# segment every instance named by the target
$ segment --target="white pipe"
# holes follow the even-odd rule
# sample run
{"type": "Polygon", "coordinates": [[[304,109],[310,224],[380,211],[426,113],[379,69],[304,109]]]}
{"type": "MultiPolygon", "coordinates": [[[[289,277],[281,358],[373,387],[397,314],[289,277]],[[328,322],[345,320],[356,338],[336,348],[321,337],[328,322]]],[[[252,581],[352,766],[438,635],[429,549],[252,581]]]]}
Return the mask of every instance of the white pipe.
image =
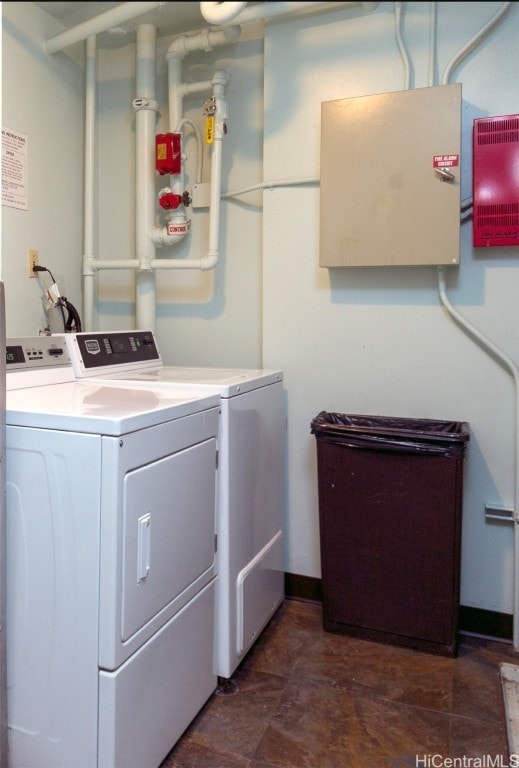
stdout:
{"type": "Polygon", "coordinates": [[[402,2],[395,2],[394,5],[395,29],[395,34],[399,51],[404,65],[404,89],[408,89],[410,86],[410,70],[409,59],[403,42],[401,33],[402,11],[402,2]]]}
{"type": "Polygon", "coordinates": [[[211,91],[211,80],[207,81],[201,81],[194,83],[181,83],[179,86],[180,95],[184,97],[188,95],[199,94],[211,91]]]}
{"type": "Polygon", "coordinates": [[[216,25],[220,25],[226,22],[232,21],[246,6],[248,2],[200,2],[200,8],[203,18],[209,23],[216,25]]]}
{"type": "MultiPolygon", "coordinates": [[[[212,264],[213,260],[205,256],[198,259],[152,259],[150,262],[150,270],[157,270],[195,269],[205,270],[212,268],[216,263],[212,264]]],[[[92,259],[92,268],[94,271],[115,270],[138,270],[140,266],[140,262],[136,259],[92,259]]]]}
{"type": "Polygon", "coordinates": [[[164,6],[166,2],[151,2],[147,0],[143,2],[129,2],[123,3],[107,11],[68,30],[50,38],[44,42],[44,48],[47,53],[52,54],[78,42],[84,41],[89,37],[110,29],[150,11],[164,6]]]}
{"type": "Polygon", "coordinates": [[[514,529],[514,554],[513,577],[513,643],[515,651],[519,651],[519,622],[517,618],[519,614],[519,471],[518,467],[519,457],[519,369],[515,362],[462,316],[452,305],[447,296],[445,286],[445,280],[442,267],[438,267],[439,291],[441,302],[450,314],[468,333],[478,341],[507,368],[513,377],[515,389],[515,435],[514,458],[513,464],[514,468],[514,498],[513,507],[514,529]]]}
{"type": "Polygon", "coordinates": [[[211,51],[217,46],[232,42],[238,38],[241,32],[240,27],[235,25],[228,28],[216,30],[203,30],[195,34],[189,35],[182,35],[176,38],[170,45],[166,54],[166,59],[169,61],[172,56],[178,56],[183,59],[187,54],[196,51],[211,51]]]}
{"type": "Polygon", "coordinates": [[[140,263],[138,259],[95,259],[93,265],[96,271],[108,270],[129,269],[139,270],[140,266],[140,263]]]}
{"type": "Polygon", "coordinates": [[[446,67],[442,80],[442,84],[447,84],[450,78],[452,71],[463,58],[470,52],[501,18],[505,14],[512,4],[512,2],[506,2],[490,20],[485,24],[483,28],[466,43],[454,56],[446,67]]]}
{"type": "Polygon", "coordinates": [[[202,177],[202,161],[203,157],[202,144],[202,140],[200,132],[195,122],[188,118],[184,118],[177,124],[175,132],[179,132],[183,131],[184,125],[189,125],[192,129],[195,136],[197,156],[196,161],[196,183],[201,183],[202,177]]]}
{"type": "Polygon", "coordinates": [[[136,59],[136,89],[137,97],[134,102],[137,107],[136,118],[136,257],[139,263],[139,268],[136,273],[136,327],[153,330],[155,326],[156,293],[155,276],[151,268],[151,262],[155,255],[155,247],[151,237],[154,226],[155,206],[155,143],[157,106],[155,100],[156,34],[156,28],[149,24],[142,24],[137,30],[136,59]]]}
{"type": "Polygon", "coordinates": [[[434,86],[435,66],[436,31],[437,23],[436,2],[430,2],[430,19],[429,42],[429,53],[428,76],[428,82],[429,86],[434,86]]]}
{"type": "Polygon", "coordinates": [[[86,44],[85,127],[84,187],[84,224],[83,267],[83,330],[93,330],[94,281],[94,270],[91,265],[94,258],[94,200],[95,178],[95,129],[96,107],[96,36],[90,36],[86,44]]]}
{"type": "MultiPolygon", "coordinates": [[[[227,44],[239,38],[241,32],[240,27],[233,26],[226,29],[214,30],[205,30],[192,35],[182,35],[174,39],[170,45],[166,54],[168,75],[169,130],[177,133],[182,123],[183,115],[183,99],[185,95],[192,93],[210,92],[212,87],[212,80],[188,85],[182,82],[182,68],[183,60],[188,53],[196,51],[210,51],[217,46],[227,44]]],[[[153,241],[158,247],[175,245],[186,235],[190,228],[185,208],[177,210],[169,216],[169,224],[161,229],[154,229],[152,236],[153,241]]],[[[183,162],[180,173],[170,177],[169,187],[174,194],[182,196],[185,188],[183,162]]],[[[181,155],[183,155],[183,136],[181,142],[181,155]]],[[[189,265],[189,259],[183,263],[189,265]]]]}
{"type": "Polygon", "coordinates": [[[198,270],[205,271],[213,269],[218,264],[218,258],[204,256],[198,259],[157,259],[152,262],[152,269],[157,270],[198,270]]]}
{"type": "MultiPolygon", "coordinates": [[[[169,119],[169,130],[172,132],[177,132],[177,127],[181,120],[183,113],[183,94],[181,88],[183,54],[170,54],[170,48],[166,55],[168,70],[168,97],[169,119]]],[[[181,166],[180,173],[170,177],[169,184],[171,191],[175,194],[181,197],[184,191],[184,168],[183,145],[183,137],[181,137],[181,166]]],[[[175,217],[178,223],[181,216],[184,224],[184,234],[188,231],[187,215],[184,207],[182,210],[176,212],[175,217]]],[[[167,238],[165,232],[156,244],[161,245],[167,245],[175,243],[185,235],[182,234],[175,241],[167,238]],[[162,240],[166,237],[165,241],[162,240]]]]}
{"type": "Polygon", "coordinates": [[[374,10],[379,4],[378,2],[324,2],[317,0],[310,0],[306,2],[271,2],[259,3],[235,12],[236,8],[241,3],[219,2],[200,2],[200,10],[205,20],[212,24],[222,26],[232,23],[236,20],[241,24],[273,18],[286,15],[292,15],[301,11],[316,10],[317,12],[345,7],[360,7],[368,11],[374,10]],[[230,13],[226,14],[227,9],[230,13]]]}
{"type": "MultiPolygon", "coordinates": [[[[227,109],[227,103],[224,97],[225,87],[228,83],[229,77],[225,71],[216,71],[212,78],[213,96],[215,105],[214,122],[214,134],[211,149],[211,170],[209,220],[209,238],[207,254],[200,259],[191,259],[180,261],[173,261],[166,268],[209,270],[215,268],[219,259],[219,231],[221,184],[222,146],[226,131],[227,109]]],[[[171,228],[175,229],[175,218],[181,229],[183,212],[177,211],[172,216],[170,226],[161,230],[155,229],[153,239],[156,245],[169,245],[174,243],[176,239],[183,236],[183,232],[170,234],[171,228]]],[[[159,260],[158,264],[162,266],[163,262],[159,260]]]]}
{"type": "MultiPolygon", "coordinates": [[[[514,502],[513,507],[514,525],[513,590],[513,643],[515,651],[519,651],[519,466],[519,369],[513,360],[502,352],[489,340],[460,315],[452,306],[446,296],[443,270],[439,267],[438,272],[440,297],[444,305],[452,316],[474,337],[501,362],[513,375],[515,390],[515,439],[514,462],[514,502]]],[[[497,13],[486,23],[480,31],[469,40],[451,60],[445,69],[441,84],[447,84],[453,69],[480,41],[502,17],[511,6],[512,2],[505,2],[497,13]]]]}
{"type": "Polygon", "coordinates": [[[214,136],[211,154],[211,173],[210,196],[209,225],[209,241],[207,255],[207,268],[212,268],[211,263],[216,264],[219,257],[219,232],[222,156],[223,140],[226,132],[227,110],[227,103],[224,98],[225,87],[229,79],[227,73],[220,71],[213,75],[213,94],[216,106],[216,111],[214,117],[214,136]]]}
{"type": "Polygon", "coordinates": [[[262,189],[273,189],[277,187],[286,187],[310,184],[320,183],[320,177],[307,177],[309,178],[265,181],[239,189],[226,192],[221,194],[221,199],[227,199],[245,194],[254,191],[262,189]]]}
{"type": "MultiPolygon", "coordinates": [[[[171,43],[166,54],[168,73],[169,126],[172,132],[176,132],[187,122],[183,118],[183,98],[185,94],[214,90],[216,77],[209,81],[187,85],[182,82],[182,65],[184,57],[190,52],[199,51],[210,51],[216,46],[227,44],[236,40],[240,36],[241,30],[239,26],[232,26],[225,29],[215,30],[204,30],[196,34],[179,36],[171,43]]],[[[170,214],[168,224],[160,229],[154,228],[151,235],[153,243],[159,247],[175,245],[186,235],[190,228],[184,207],[170,214]]],[[[215,267],[218,260],[209,255],[198,260],[182,260],[182,266],[170,266],[161,268],[208,269],[215,267]]],[[[183,170],[170,179],[170,189],[176,194],[182,196],[184,189],[184,175],[183,170]]],[[[221,149],[213,151],[215,174],[220,175],[217,165],[221,163],[221,149]]],[[[197,183],[200,179],[201,169],[197,160],[197,183]]],[[[225,102],[221,102],[220,111],[225,106],[225,102]]],[[[226,83],[229,76],[223,73],[226,83]]],[[[160,266],[165,262],[159,261],[160,266]]]]}

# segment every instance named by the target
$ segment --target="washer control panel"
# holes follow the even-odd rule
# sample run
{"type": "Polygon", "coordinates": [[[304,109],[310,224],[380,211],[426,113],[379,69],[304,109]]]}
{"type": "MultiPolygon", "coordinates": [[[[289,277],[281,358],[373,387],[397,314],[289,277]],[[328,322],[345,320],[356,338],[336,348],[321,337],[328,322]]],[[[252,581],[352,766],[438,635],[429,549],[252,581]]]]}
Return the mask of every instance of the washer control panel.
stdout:
{"type": "Polygon", "coordinates": [[[96,376],[112,372],[134,371],[162,365],[162,359],[154,335],[152,331],[119,331],[115,332],[83,332],[66,334],[66,342],[76,377],[96,376]]]}

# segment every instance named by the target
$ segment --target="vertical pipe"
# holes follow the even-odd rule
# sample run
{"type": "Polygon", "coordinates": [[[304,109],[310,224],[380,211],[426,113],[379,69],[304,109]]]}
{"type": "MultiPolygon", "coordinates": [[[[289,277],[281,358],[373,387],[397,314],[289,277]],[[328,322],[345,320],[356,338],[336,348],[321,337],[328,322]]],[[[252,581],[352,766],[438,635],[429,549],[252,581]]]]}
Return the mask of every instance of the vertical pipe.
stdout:
{"type": "Polygon", "coordinates": [[[87,39],[86,50],[85,134],[84,181],[84,233],[83,256],[83,324],[84,330],[93,330],[94,279],[94,270],[92,266],[94,255],[94,215],[95,139],[96,99],[96,37],[92,36],[87,39]]]}
{"type": "Polygon", "coordinates": [[[433,87],[435,78],[435,60],[436,38],[436,20],[437,22],[436,2],[430,2],[430,9],[429,52],[428,75],[428,85],[433,87]]]}
{"type": "Polygon", "coordinates": [[[216,106],[214,136],[211,155],[211,175],[209,223],[209,242],[207,255],[208,261],[208,266],[213,264],[214,260],[219,257],[219,230],[221,191],[221,175],[223,140],[226,131],[227,109],[227,104],[224,98],[225,86],[228,80],[228,74],[222,71],[217,71],[213,77],[213,94],[216,106]]]}
{"type": "MultiPolygon", "coordinates": [[[[183,99],[182,78],[182,69],[183,55],[179,53],[174,53],[169,55],[167,60],[168,68],[168,97],[169,119],[169,130],[173,133],[179,131],[178,127],[183,116],[183,99]]],[[[170,187],[173,193],[182,196],[184,192],[183,130],[180,130],[181,136],[181,168],[180,173],[170,177],[170,187]]],[[[185,223],[187,217],[184,209],[178,212],[178,218],[185,223]]]]}
{"type": "Polygon", "coordinates": [[[497,346],[468,321],[453,307],[446,294],[445,280],[442,267],[438,267],[439,294],[442,303],[449,313],[467,333],[481,343],[483,347],[498,359],[508,370],[513,377],[515,389],[515,415],[514,474],[514,553],[513,576],[513,643],[515,651],[519,651],[519,522],[519,386],[519,368],[511,358],[500,350],[497,346]]]}
{"type": "MultiPolygon", "coordinates": [[[[513,575],[513,645],[515,650],[519,652],[519,368],[511,358],[506,355],[456,311],[449,302],[445,289],[445,281],[441,266],[438,271],[440,299],[447,310],[459,322],[462,327],[481,342],[485,349],[489,350],[507,367],[514,379],[515,393],[515,435],[514,468],[514,536],[513,575]]],[[[454,68],[483,40],[493,27],[511,7],[512,2],[505,2],[483,27],[458,51],[448,64],[442,76],[442,85],[447,84],[454,68]]]]}
{"type": "Polygon", "coordinates": [[[143,24],[137,28],[136,69],[136,103],[143,106],[136,111],[136,256],[140,266],[136,273],[136,328],[155,330],[156,292],[155,275],[150,266],[156,252],[151,236],[154,225],[155,203],[155,172],[154,157],[156,118],[155,93],[156,43],[156,29],[153,25],[143,24]]]}

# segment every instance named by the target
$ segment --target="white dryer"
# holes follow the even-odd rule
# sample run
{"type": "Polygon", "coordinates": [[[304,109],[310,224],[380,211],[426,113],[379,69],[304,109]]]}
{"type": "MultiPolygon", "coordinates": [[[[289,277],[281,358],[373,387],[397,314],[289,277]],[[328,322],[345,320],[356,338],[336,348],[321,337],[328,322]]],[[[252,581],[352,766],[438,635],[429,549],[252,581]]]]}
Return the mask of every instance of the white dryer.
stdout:
{"type": "Polygon", "coordinates": [[[151,387],[132,389],[76,380],[63,337],[7,339],[6,452],[7,498],[7,647],[10,768],[156,768],[216,688],[218,680],[214,670],[214,636],[216,581],[215,542],[219,397],[213,393],[151,387]]]}
{"type": "Polygon", "coordinates": [[[258,637],[284,598],[284,566],[283,545],[285,421],[283,395],[283,376],[280,370],[205,368],[186,368],[164,365],[152,331],[122,331],[67,334],[66,339],[76,375],[81,380],[92,378],[121,385],[125,382],[132,387],[153,386],[167,389],[181,385],[194,387],[219,394],[221,407],[219,438],[219,458],[217,582],[216,669],[218,677],[229,678],[258,637]]]}

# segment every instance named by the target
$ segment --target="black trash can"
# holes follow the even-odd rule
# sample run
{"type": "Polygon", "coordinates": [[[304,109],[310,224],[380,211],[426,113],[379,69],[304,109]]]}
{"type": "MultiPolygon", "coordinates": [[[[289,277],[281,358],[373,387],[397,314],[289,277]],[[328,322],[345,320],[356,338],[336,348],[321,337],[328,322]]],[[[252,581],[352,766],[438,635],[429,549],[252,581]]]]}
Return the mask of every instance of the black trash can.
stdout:
{"type": "Polygon", "coordinates": [[[463,462],[469,435],[468,423],[460,422],[331,413],[324,411],[313,419],[310,430],[316,437],[324,628],[328,631],[449,656],[457,655],[459,599],[463,462]]]}

